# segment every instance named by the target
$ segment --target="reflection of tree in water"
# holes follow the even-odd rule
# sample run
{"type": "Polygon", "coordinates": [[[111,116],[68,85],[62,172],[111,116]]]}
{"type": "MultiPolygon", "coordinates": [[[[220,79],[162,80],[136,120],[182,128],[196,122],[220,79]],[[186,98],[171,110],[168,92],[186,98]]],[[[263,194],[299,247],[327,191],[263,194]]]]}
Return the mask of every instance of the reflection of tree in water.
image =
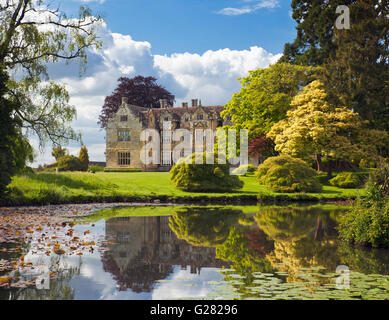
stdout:
{"type": "Polygon", "coordinates": [[[269,272],[273,269],[269,262],[266,258],[266,254],[273,249],[273,241],[269,241],[264,233],[260,229],[242,228],[233,227],[230,231],[229,236],[223,244],[216,247],[216,254],[217,258],[227,261],[232,261],[232,268],[239,274],[245,277],[245,281],[249,283],[253,280],[252,274],[255,272],[269,272]]]}
{"type": "Polygon", "coordinates": [[[342,264],[349,266],[350,270],[358,272],[365,274],[376,274],[389,275],[389,249],[377,249],[357,247],[352,246],[347,243],[340,242],[339,245],[338,250],[341,256],[342,264]]]}
{"type": "Polygon", "coordinates": [[[337,250],[337,241],[336,222],[330,216],[334,213],[319,207],[282,207],[263,209],[256,215],[255,219],[259,227],[271,238],[275,240],[274,247],[274,251],[267,255],[267,259],[279,270],[288,272],[289,275],[287,280],[291,282],[298,281],[297,274],[300,268],[305,268],[321,266],[325,268],[330,272],[334,272],[341,261],[339,253],[337,250]]]}
{"type": "Polygon", "coordinates": [[[231,227],[236,224],[239,219],[243,216],[243,212],[240,210],[225,208],[214,208],[194,207],[192,208],[186,208],[175,213],[170,219],[169,226],[175,233],[179,239],[182,239],[195,246],[203,246],[212,247],[224,243],[230,232],[231,227]]]}

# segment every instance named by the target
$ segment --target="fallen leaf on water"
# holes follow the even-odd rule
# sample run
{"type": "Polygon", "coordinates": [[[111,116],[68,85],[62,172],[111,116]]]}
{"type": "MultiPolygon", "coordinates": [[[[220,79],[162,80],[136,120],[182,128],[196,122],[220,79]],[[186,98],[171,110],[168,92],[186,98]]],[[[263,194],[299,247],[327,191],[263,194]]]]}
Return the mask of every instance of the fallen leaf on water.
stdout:
{"type": "Polygon", "coordinates": [[[0,285],[8,282],[13,278],[11,277],[0,277],[0,285]]]}
{"type": "Polygon", "coordinates": [[[66,252],[62,249],[56,249],[52,250],[58,255],[61,255],[65,253],[66,252]]]}

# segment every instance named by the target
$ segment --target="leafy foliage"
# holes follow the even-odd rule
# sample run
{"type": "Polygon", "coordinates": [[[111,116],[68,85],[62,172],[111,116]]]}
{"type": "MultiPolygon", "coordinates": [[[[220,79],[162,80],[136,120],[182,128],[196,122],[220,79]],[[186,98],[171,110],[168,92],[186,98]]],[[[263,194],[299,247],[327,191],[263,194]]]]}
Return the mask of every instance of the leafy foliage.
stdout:
{"type": "Polygon", "coordinates": [[[359,0],[350,5],[350,19],[352,23],[350,30],[334,30],[333,41],[335,49],[331,53],[323,68],[324,74],[324,82],[333,103],[344,105],[359,113],[362,118],[370,121],[372,127],[389,131],[389,88],[387,84],[389,80],[389,32],[388,28],[389,20],[389,8],[388,3],[377,0],[359,0]]]}
{"type": "Polygon", "coordinates": [[[292,17],[297,23],[297,35],[294,42],[285,44],[284,50],[284,54],[280,61],[294,64],[318,66],[323,64],[330,55],[336,48],[333,40],[334,24],[338,16],[335,9],[339,5],[345,5],[347,6],[358,1],[354,0],[330,0],[326,1],[316,0],[312,1],[300,0],[293,0],[291,5],[293,10],[292,17]]]}
{"type": "Polygon", "coordinates": [[[79,153],[79,157],[78,157],[83,167],[83,171],[86,171],[88,169],[89,165],[89,158],[88,151],[86,146],[82,146],[79,153]]]}
{"type": "Polygon", "coordinates": [[[375,247],[389,247],[389,201],[382,201],[374,202],[372,206],[367,206],[363,202],[359,201],[344,217],[339,227],[339,233],[341,238],[353,243],[365,245],[369,245],[375,247]]]}
{"type": "Polygon", "coordinates": [[[185,158],[179,160],[170,171],[171,175],[170,179],[177,188],[187,191],[204,191],[227,192],[235,189],[239,189],[243,187],[243,183],[236,175],[230,175],[230,166],[227,160],[225,164],[218,164],[219,158],[218,154],[203,152],[205,153],[194,153],[185,158]],[[209,157],[214,158],[213,164],[206,164],[209,157]],[[201,162],[201,159],[203,164],[195,164],[201,162]]]}
{"type": "Polygon", "coordinates": [[[327,95],[321,82],[316,80],[304,88],[302,92],[294,98],[291,104],[295,109],[288,111],[286,119],[280,121],[272,127],[267,136],[273,140],[276,145],[275,149],[282,153],[301,158],[307,159],[315,154],[318,161],[318,168],[320,171],[320,157],[325,157],[330,160],[341,160],[350,161],[358,164],[362,158],[379,159],[380,148],[383,148],[388,142],[388,134],[384,131],[368,129],[365,123],[356,112],[344,107],[337,107],[327,102],[327,95]]]}
{"type": "Polygon", "coordinates": [[[60,158],[57,163],[58,169],[60,171],[83,171],[84,167],[79,158],[76,157],[72,155],[67,155],[65,156],[60,158]]]}
{"type": "Polygon", "coordinates": [[[256,176],[261,183],[277,192],[319,192],[322,190],[322,186],[316,178],[317,173],[302,160],[293,158],[286,155],[281,155],[276,157],[271,157],[265,160],[257,169],[256,176]]]}
{"type": "Polygon", "coordinates": [[[160,108],[159,101],[161,99],[168,99],[168,106],[173,106],[174,101],[174,97],[171,93],[161,86],[156,83],[157,79],[153,77],[144,77],[139,75],[133,78],[122,77],[118,79],[119,84],[112,95],[106,97],[99,119],[99,123],[103,129],[105,128],[109,117],[116,112],[121,104],[123,96],[127,98],[129,103],[137,106],[149,108],[160,108]]]}
{"type": "Polygon", "coordinates": [[[56,160],[57,161],[62,157],[66,155],[68,153],[66,148],[62,148],[61,146],[56,146],[52,148],[52,155],[56,160]]]}
{"type": "Polygon", "coordinates": [[[47,71],[48,66],[53,63],[79,61],[83,70],[87,62],[87,48],[100,48],[101,44],[97,37],[96,27],[102,20],[100,16],[94,16],[88,8],[81,6],[77,16],[68,16],[62,11],[51,7],[50,1],[42,0],[35,1],[29,0],[14,0],[4,2],[0,6],[0,68],[18,76],[18,80],[12,79],[8,81],[8,95],[13,104],[13,117],[16,121],[18,128],[27,134],[33,133],[38,136],[41,147],[48,139],[57,145],[68,142],[69,139],[79,140],[80,136],[69,126],[76,113],[75,107],[69,104],[69,96],[64,86],[50,80],[47,71]]]}
{"type": "Polygon", "coordinates": [[[287,112],[291,108],[290,104],[294,96],[299,92],[300,88],[305,86],[314,79],[316,70],[314,68],[301,66],[295,66],[285,63],[281,63],[272,65],[265,69],[260,69],[249,72],[249,76],[241,79],[240,80],[242,88],[239,92],[234,94],[232,98],[227,104],[222,114],[223,118],[230,115],[233,123],[251,131],[257,129],[258,133],[255,138],[261,137],[260,133],[267,133],[274,124],[285,117],[287,112]]]}
{"type": "Polygon", "coordinates": [[[20,131],[17,127],[17,123],[12,117],[12,111],[14,107],[11,101],[6,99],[5,94],[8,89],[6,84],[8,77],[6,73],[0,70],[0,198],[3,197],[7,187],[11,181],[11,177],[19,171],[23,170],[26,166],[27,161],[33,162],[33,151],[29,143],[22,135],[20,131]]]}
{"type": "Polygon", "coordinates": [[[333,178],[329,180],[330,184],[338,187],[345,188],[356,188],[361,186],[366,183],[366,182],[368,175],[366,174],[361,174],[353,172],[342,172],[338,174],[333,178]]]}

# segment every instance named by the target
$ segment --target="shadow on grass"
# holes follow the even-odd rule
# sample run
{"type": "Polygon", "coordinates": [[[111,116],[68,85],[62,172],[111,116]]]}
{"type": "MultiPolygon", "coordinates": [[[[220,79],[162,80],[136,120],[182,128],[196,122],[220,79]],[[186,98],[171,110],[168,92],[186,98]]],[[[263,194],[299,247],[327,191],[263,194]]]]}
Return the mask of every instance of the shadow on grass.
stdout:
{"type": "Polygon", "coordinates": [[[49,184],[54,184],[59,187],[62,186],[69,188],[81,188],[85,190],[89,190],[89,191],[101,189],[111,189],[115,185],[107,184],[101,181],[88,181],[82,180],[76,177],[77,176],[72,177],[62,174],[41,173],[39,174],[35,174],[27,175],[29,179],[49,184]]]}

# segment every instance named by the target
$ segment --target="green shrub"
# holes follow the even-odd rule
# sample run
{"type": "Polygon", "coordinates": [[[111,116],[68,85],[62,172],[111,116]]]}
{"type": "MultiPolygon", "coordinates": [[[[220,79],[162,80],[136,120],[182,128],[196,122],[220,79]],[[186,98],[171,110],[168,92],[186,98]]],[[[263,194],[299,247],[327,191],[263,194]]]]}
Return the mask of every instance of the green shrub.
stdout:
{"type": "Polygon", "coordinates": [[[360,168],[372,168],[376,167],[376,165],[375,161],[365,159],[361,159],[359,165],[360,168]]]}
{"type": "Polygon", "coordinates": [[[331,185],[343,188],[357,188],[365,184],[367,179],[367,174],[358,173],[352,172],[341,172],[331,179],[329,181],[331,185]]]}
{"type": "Polygon", "coordinates": [[[249,164],[247,165],[242,165],[235,169],[232,173],[235,175],[247,175],[254,174],[256,169],[255,168],[253,165],[249,164]]]}
{"type": "Polygon", "coordinates": [[[142,172],[142,170],[140,169],[104,169],[104,172],[142,172]]]}
{"type": "Polygon", "coordinates": [[[79,159],[79,158],[72,155],[65,155],[59,159],[57,163],[58,169],[60,171],[81,171],[85,168],[79,159]]]}
{"type": "Polygon", "coordinates": [[[91,173],[102,172],[104,171],[104,167],[96,165],[92,165],[89,169],[89,170],[91,173]]]}
{"type": "Polygon", "coordinates": [[[259,182],[277,192],[318,192],[322,191],[322,186],[316,178],[317,174],[315,170],[310,167],[303,161],[299,159],[296,159],[286,155],[280,155],[282,156],[271,157],[265,160],[257,169],[256,176],[259,182]]]}
{"type": "Polygon", "coordinates": [[[358,201],[356,205],[342,217],[339,227],[339,234],[341,238],[355,244],[377,247],[389,247],[389,201],[376,202],[370,206],[365,203],[358,201]]]}
{"type": "Polygon", "coordinates": [[[387,163],[383,163],[378,166],[378,168],[371,171],[369,177],[369,185],[370,185],[377,188],[384,196],[389,196],[389,164],[387,163]]]}
{"type": "Polygon", "coordinates": [[[217,154],[209,153],[194,153],[183,159],[181,159],[174,165],[170,171],[170,179],[177,188],[187,191],[191,191],[206,192],[210,191],[219,192],[228,192],[235,189],[239,189],[243,187],[243,183],[238,176],[230,175],[230,168],[228,160],[226,164],[218,164],[218,159],[217,154]],[[206,164],[207,157],[211,157],[214,156],[214,164],[206,164]],[[196,164],[195,158],[203,159],[203,164],[196,164]]]}

